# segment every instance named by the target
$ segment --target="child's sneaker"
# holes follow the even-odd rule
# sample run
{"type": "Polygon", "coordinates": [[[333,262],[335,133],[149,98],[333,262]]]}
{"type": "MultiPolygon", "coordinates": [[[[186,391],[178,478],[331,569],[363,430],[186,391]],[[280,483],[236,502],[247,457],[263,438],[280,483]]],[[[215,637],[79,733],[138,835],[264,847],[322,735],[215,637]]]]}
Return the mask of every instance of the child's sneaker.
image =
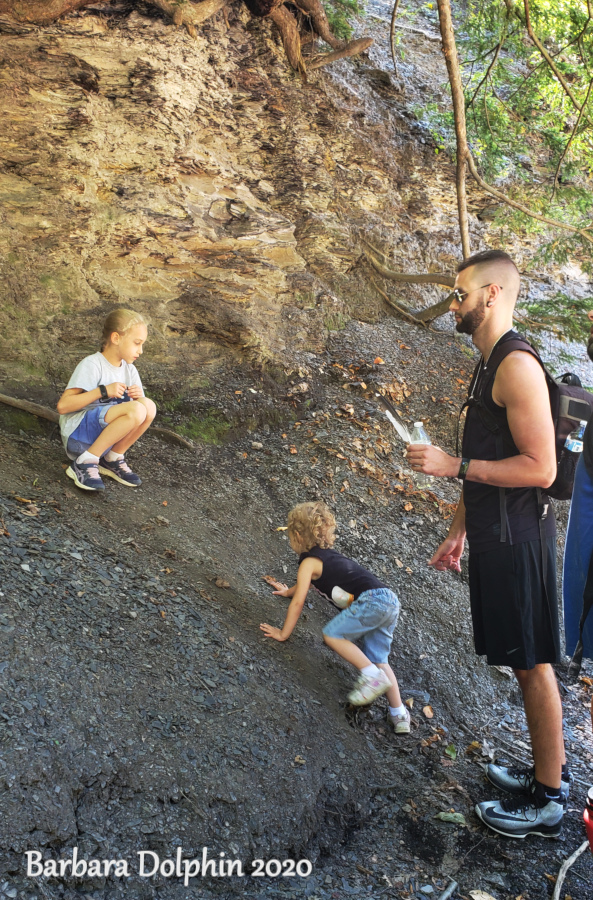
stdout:
{"type": "Polygon", "coordinates": [[[355,706],[360,706],[369,704],[387,691],[391,687],[391,683],[388,677],[380,670],[378,674],[370,676],[361,674],[357,680],[353,691],[348,695],[348,699],[351,704],[355,706]]]}
{"type": "Polygon", "coordinates": [[[388,711],[388,719],[391,723],[396,734],[406,734],[410,733],[411,723],[411,719],[409,711],[405,709],[403,714],[393,716],[388,711]]]}
{"type": "Polygon", "coordinates": [[[102,456],[99,466],[99,472],[112,478],[122,484],[130,486],[138,486],[142,484],[140,477],[133,473],[123,457],[110,461],[102,456]]]}
{"type": "Polygon", "coordinates": [[[73,461],[66,471],[66,475],[73,480],[78,487],[86,490],[97,491],[101,491],[105,490],[105,486],[99,474],[98,463],[80,463],[73,461]]]}

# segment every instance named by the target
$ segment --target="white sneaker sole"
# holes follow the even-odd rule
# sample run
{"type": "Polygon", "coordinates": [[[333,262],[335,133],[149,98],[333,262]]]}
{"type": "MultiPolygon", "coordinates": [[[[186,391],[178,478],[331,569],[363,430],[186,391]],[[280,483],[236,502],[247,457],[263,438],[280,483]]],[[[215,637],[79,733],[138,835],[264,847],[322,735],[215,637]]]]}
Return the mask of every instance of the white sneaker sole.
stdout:
{"type": "Polygon", "coordinates": [[[66,471],[66,475],[73,480],[77,487],[81,489],[96,492],[101,490],[98,488],[91,487],[82,483],[78,478],[76,474],[70,466],[66,471]]]}
{"type": "Polygon", "coordinates": [[[352,693],[348,695],[348,700],[352,706],[364,706],[369,705],[389,690],[391,686],[391,682],[386,683],[388,684],[382,685],[370,698],[353,699],[354,696],[359,693],[358,690],[353,691],[352,693]]]}
{"type": "Polygon", "coordinates": [[[134,488],[140,486],[140,485],[133,484],[119,477],[117,474],[110,470],[99,465],[99,474],[109,477],[121,484],[134,488]]]}

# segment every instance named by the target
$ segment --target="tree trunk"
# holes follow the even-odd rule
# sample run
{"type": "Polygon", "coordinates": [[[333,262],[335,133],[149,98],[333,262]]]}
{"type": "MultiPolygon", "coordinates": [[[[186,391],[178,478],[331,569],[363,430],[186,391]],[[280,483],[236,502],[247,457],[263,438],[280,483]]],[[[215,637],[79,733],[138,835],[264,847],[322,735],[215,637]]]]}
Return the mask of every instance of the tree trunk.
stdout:
{"type": "Polygon", "coordinates": [[[443,42],[443,47],[451,89],[455,123],[457,164],[456,179],[458,214],[463,256],[467,258],[471,252],[470,245],[466,190],[466,161],[468,152],[464,96],[455,41],[450,4],[449,0],[437,0],[441,33],[443,42]]]}

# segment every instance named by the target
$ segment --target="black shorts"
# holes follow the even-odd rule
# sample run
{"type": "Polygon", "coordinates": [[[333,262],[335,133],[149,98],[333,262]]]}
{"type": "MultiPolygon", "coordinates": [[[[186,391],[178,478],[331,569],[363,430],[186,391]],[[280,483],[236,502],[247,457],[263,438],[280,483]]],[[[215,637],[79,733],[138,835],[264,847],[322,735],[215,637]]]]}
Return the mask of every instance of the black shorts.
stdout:
{"type": "Polygon", "coordinates": [[[529,670],[538,664],[560,662],[560,645],[556,580],[556,538],[551,536],[546,542],[547,562],[546,590],[544,590],[540,541],[533,541],[512,545],[505,544],[494,550],[469,555],[470,600],[476,653],[487,657],[488,664],[509,666],[515,669],[529,670]]]}

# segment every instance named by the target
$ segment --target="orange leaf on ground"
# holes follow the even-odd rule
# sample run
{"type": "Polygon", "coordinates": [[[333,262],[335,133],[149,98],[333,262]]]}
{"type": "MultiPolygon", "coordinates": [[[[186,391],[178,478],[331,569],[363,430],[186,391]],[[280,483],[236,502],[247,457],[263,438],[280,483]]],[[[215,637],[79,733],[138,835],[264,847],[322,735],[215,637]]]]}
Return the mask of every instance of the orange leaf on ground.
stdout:
{"type": "Polygon", "coordinates": [[[422,711],[426,718],[430,719],[434,717],[434,713],[431,706],[428,705],[424,707],[422,711]]]}
{"type": "Polygon", "coordinates": [[[384,360],[380,357],[376,357],[374,361],[375,366],[376,365],[379,365],[384,364],[384,360]]]}
{"type": "Polygon", "coordinates": [[[410,511],[413,510],[413,505],[411,502],[407,502],[404,506],[404,510],[406,511],[410,511]]]}

